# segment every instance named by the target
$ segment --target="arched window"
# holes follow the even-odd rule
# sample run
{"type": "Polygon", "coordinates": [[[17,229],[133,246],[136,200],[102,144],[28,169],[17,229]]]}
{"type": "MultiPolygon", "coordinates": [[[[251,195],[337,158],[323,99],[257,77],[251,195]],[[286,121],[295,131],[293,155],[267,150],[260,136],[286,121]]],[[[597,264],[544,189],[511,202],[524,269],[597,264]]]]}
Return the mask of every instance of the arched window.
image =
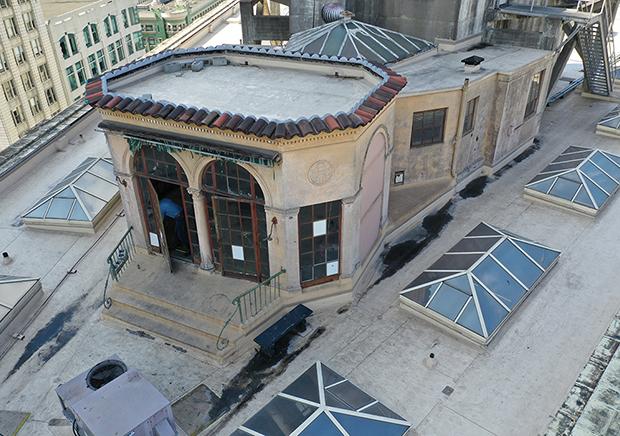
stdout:
{"type": "Polygon", "coordinates": [[[264,203],[264,195],[259,185],[251,174],[244,168],[232,162],[217,160],[209,165],[205,170],[202,181],[203,186],[203,190],[225,196],[243,197],[243,198],[255,200],[260,203],[264,203]]]}

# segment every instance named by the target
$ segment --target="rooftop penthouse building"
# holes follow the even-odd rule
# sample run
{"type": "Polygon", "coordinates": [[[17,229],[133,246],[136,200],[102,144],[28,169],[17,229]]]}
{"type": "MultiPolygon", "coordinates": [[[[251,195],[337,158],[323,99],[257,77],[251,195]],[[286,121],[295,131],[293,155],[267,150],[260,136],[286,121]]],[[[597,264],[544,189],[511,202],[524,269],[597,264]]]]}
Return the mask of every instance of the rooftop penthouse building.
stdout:
{"type": "Polygon", "coordinates": [[[420,39],[422,49],[398,54],[390,66],[362,59],[243,46],[224,46],[161,53],[108,73],[87,84],[87,101],[99,110],[119,182],[121,196],[135,248],[124,249],[132,254],[112,257],[111,264],[118,266],[109,310],[105,315],[133,324],[204,351],[221,360],[244,348],[254,335],[296,303],[351,292],[370,261],[379,254],[385,239],[438,206],[477,176],[494,172],[531,145],[538,130],[550,71],[556,58],[553,52],[517,47],[497,46],[447,53],[420,39]],[[147,318],[146,301],[167,309],[147,318]]]}

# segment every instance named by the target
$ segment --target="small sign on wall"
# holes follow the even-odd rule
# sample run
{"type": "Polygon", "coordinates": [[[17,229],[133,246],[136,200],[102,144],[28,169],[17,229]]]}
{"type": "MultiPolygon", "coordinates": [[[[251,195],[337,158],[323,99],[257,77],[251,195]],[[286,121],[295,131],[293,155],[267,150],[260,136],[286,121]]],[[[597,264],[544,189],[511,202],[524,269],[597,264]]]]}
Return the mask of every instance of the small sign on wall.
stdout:
{"type": "Polygon", "coordinates": [[[243,247],[242,246],[232,245],[232,255],[233,259],[243,261],[245,260],[244,255],[243,247]]]}
{"type": "Polygon", "coordinates": [[[313,235],[314,237],[326,235],[327,231],[327,222],[324,218],[323,220],[315,221],[313,223],[313,235]]]}
{"type": "Polygon", "coordinates": [[[339,273],[339,261],[331,261],[333,262],[328,262],[326,265],[326,276],[330,276],[335,275],[339,273]]]}
{"type": "Polygon", "coordinates": [[[150,232],[149,231],[150,245],[156,247],[160,247],[159,238],[157,234],[150,232]]]}
{"type": "Polygon", "coordinates": [[[405,171],[403,170],[399,171],[396,171],[394,175],[394,182],[393,180],[394,185],[400,185],[404,184],[405,171]]]}

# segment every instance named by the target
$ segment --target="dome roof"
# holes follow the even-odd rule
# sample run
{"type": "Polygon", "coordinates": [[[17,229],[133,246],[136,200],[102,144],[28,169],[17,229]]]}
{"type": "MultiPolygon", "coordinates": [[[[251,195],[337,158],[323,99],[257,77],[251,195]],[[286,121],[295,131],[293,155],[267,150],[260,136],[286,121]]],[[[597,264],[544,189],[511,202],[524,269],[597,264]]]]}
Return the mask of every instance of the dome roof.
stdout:
{"type": "Polygon", "coordinates": [[[393,63],[431,49],[436,46],[425,40],[350,19],[349,15],[341,19],[321,26],[293,34],[286,46],[286,51],[351,58],[359,58],[382,64],[393,63]]]}

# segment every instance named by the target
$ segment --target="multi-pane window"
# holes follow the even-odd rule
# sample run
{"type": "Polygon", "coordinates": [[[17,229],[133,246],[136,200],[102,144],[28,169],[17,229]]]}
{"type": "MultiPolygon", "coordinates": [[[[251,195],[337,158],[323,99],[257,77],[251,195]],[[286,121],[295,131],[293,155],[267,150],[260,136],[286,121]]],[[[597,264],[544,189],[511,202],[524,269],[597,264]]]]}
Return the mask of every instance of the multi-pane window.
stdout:
{"type": "Polygon", "coordinates": [[[49,88],[45,91],[46,94],[46,98],[49,106],[55,103],[56,103],[57,99],[54,92],[53,88],[49,88]]]}
{"type": "Polygon", "coordinates": [[[86,47],[91,47],[92,45],[92,40],[91,36],[90,29],[89,25],[87,25],[82,29],[84,42],[86,47]]]}
{"type": "Polygon", "coordinates": [[[154,30],[154,26],[151,24],[145,24],[143,30],[147,32],[153,32],[154,30]]]}
{"type": "Polygon", "coordinates": [[[61,50],[62,55],[64,59],[68,59],[70,56],[69,48],[68,47],[66,38],[64,36],[59,39],[59,46],[61,50]]]}
{"type": "Polygon", "coordinates": [[[477,108],[479,99],[479,96],[468,101],[467,103],[463,127],[463,135],[466,135],[470,133],[474,130],[477,112],[477,108]]]}
{"type": "Polygon", "coordinates": [[[114,34],[118,33],[118,26],[117,22],[116,17],[115,15],[110,15],[110,19],[112,30],[112,31],[114,34]]]}
{"type": "Polygon", "coordinates": [[[39,38],[37,38],[30,41],[32,51],[35,57],[39,56],[43,54],[43,51],[41,41],[39,38]]]}
{"type": "Polygon", "coordinates": [[[129,23],[127,11],[128,10],[124,9],[121,11],[124,28],[128,28],[129,27],[129,23]]]}
{"type": "Polygon", "coordinates": [[[118,26],[117,22],[116,17],[115,15],[108,15],[104,20],[104,25],[106,36],[110,37],[113,33],[114,34],[118,33],[118,26]]]}
{"type": "Polygon", "coordinates": [[[38,97],[34,96],[36,97],[33,97],[29,98],[29,102],[30,110],[33,116],[39,114],[41,111],[41,106],[38,97]]]}
{"type": "Polygon", "coordinates": [[[129,13],[129,17],[131,25],[135,25],[139,24],[139,13],[137,7],[131,7],[128,9],[129,13]]]}
{"type": "Polygon", "coordinates": [[[122,42],[122,39],[118,39],[115,44],[117,53],[118,60],[120,61],[124,60],[125,56],[124,49],[122,42]]]}
{"type": "Polygon", "coordinates": [[[5,97],[5,98],[8,102],[16,97],[16,91],[14,83],[12,79],[10,79],[2,84],[3,93],[5,97]]]}
{"type": "Polygon", "coordinates": [[[75,70],[80,84],[83,85],[86,83],[86,76],[83,65],[82,61],[78,61],[75,65],[75,70]]]}
{"type": "Polygon", "coordinates": [[[42,82],[49,80],[50,78],[49,70],[48,69],[47,64],[43,64],[38,67],[39,73],[40,78],[42,82]]]}
{"type": "Polygon", "coordinates": [[[524,117],[527,118],[535,113],[537,109],[540,96],[541,87],[544,77],[544,71],[541,71],[533,76],[531,81],[529,93],[524,117]]]}
{"type": "Polygon", "coordinates": [[[88,57],[88,64],[90,72],[92,77],[95,77],[99,75],[97,60],[95,54],[90,54],[88,57]]]}
{"type": "Polygon", "coordinates": [[[26,61],[25,54],[23,48],[20,46],[15,46],[17,47],[13,47],[13,52],[15,60],[17,64],[21,64],[26,61]]]}
{"type": "Polygon", "coordinates": [[[110,62],[112,66],[119,62],[118,61],[114,44],[109,44],[107,47],[108,53],[110,60],[110,62]]]}
{"type": "Polygon", "coordinates": [[[25,26],[28,31],[33,31],[36,27],[36,23],[34,18],[34,14],[30,11],[23,13],[23,18],[25,26]]]}
{"type": "Polygon", "coordinates": [[[9,38],[12,38],[18,35],[17,25],[16,24],[15,17],[11,17],[4,19],[4,25],[6,33],[9,38]]]}
{"type": "Polygon", "coordinates": [[[78,48],[77,41],[75,35],[76,34],[71,33],[67,34],[67,35],[71,52],[72,55],[76,55],[78,52],[78,48]]]}
{"type": "Polygon", "coordinates": [[[103,73],[107,68],[105,55],[103,50],[98,50],[97,53],[97,60],[100,72],[103,73]]]}
{"type": "Polygon", "coordinates": [[[8,70],[8,64],[6,60],[6,56],[5,56],[4,52],[0,51],[0,72],[3,72],[8,70]]]}
{"type": "Polygon", "coordinates": [[[125,39],[129,56],[131,56],[134,52],[134,51],[131,34],[127,35],[126,35],[125,39]]]}
{"type": "Polygon", "coordinates": [[[75,74],[74,67],[70,66],[66,68],[66,74],[71,90],[74,91],[78,89],[78,85],[75,74]]]}
{"type": "Polygon", "coordinates": [[[447,110],[446,108],[420,112],[415,112],[413,115],[413,122],[411,140],[411,147],[427,145],[443,142],[445,121],[447,110]]]}
{"type": "Polygon", "coordinates": [[[96,23],[92,23],[90,24],[89,24],[93,41],[95,43],[99,43],[100,41],[99,33],[98,28],[96,23]]]}
{"type": "Polygon", "coordinates": [[[10,4],[10,0],[0,0],[0,8],[5,8],[10,7],[11,3],[10,4]]]}
{"type": "Polygon", "coordinates": [[[136,51],[139,51],[144,49],[144,44],[141,31],[138,31],[133,33],[133,39],[136,51]]]}
{"type": "Polygon", "coordinates": [[[33,88],[34,84],[32,76],[30,71],[27,71],[27,72],[23,74],[20,76],[23,87],[25,91],[27,91],[33,88]]]}
{"type": "Polygon", "coordinates": [[[12,118],[15,125],[16,127],[24,121],[23,112],[21,106],[18,106],[12,110],[11,113],[12,118]]]}
{"type": "Polygon", "coordinates": [[[340,271],[340,238],[341,216],[341,201],[334,201],[328,203],[324,203],[300,208],[298,217],[299,233],[299,251],[300,273],[302,285],[308,285],[328,280],[339,275],[340,271]]]}

